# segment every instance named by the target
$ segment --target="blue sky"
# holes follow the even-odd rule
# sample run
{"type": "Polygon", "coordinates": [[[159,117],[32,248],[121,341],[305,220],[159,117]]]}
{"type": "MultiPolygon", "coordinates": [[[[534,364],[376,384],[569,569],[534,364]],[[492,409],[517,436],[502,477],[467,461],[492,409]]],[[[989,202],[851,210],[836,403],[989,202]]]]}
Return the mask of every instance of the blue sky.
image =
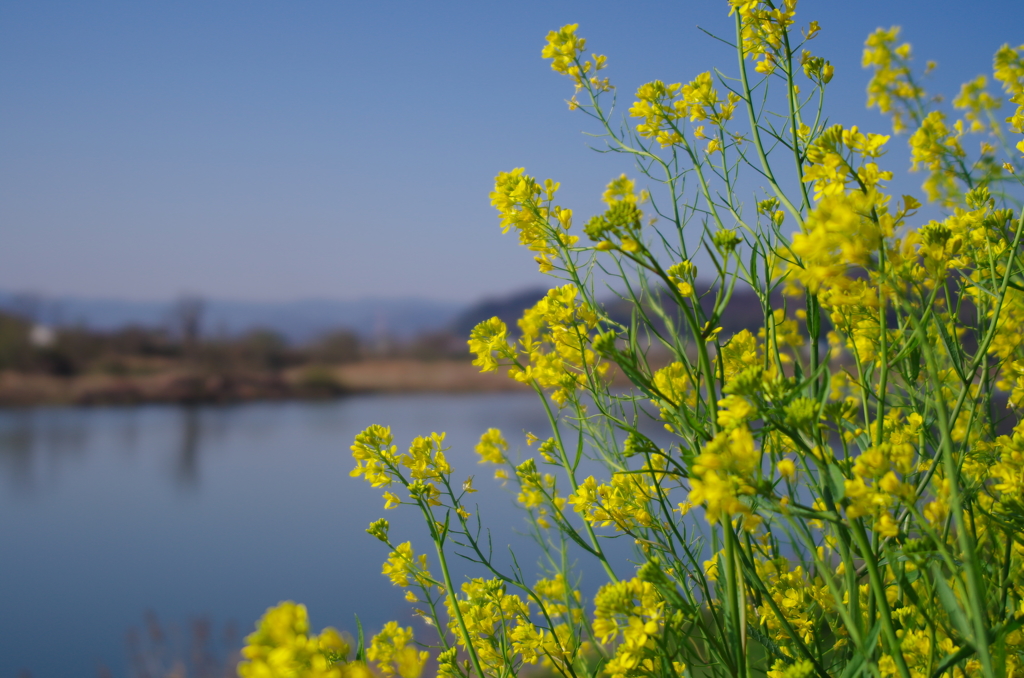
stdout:
{"type": "MultiPolygon", "coordinates": [[[[609,55],[609,74],[624,100],[647,80],[685,81],[715,65],[732,71],[736,58],[695,27],[727,35],[731,32],[725,1],[655,2],[109,2],[67,2],[1,2],[0,20],[0,289],[75,296],[164,300],[185,292],[213,297],[256,300],[417,296],[462,301],[544,283],[529,255],[500,233],[488,196],[494,173],[516,167],[563,182],[563,203],[584,218],[600,208],[597,199],[607,179],[632,169],[622,157],[599,155],[587,149],[587,121],[564,106],[573,88],[539,57],[546,31],[576,21],[592,49],[609,55]]],[[[798,22],[818,19],[824,31],[811,47],[837,67],[830,93],[833,120],[885,133],[888,123],[863,109],[866,74],[859,66],[862,41],[877,26],[902,25],[919,61],[935,59],[940,66],[928,89],[954,95],[960,82],[990,69],[991,55],[1002,43],[1024,44],[1024,2],[814,1],[798,5],[798,22]]],[[[887,160],[898,172],[907,166],[902,139],[887,160]]]]}

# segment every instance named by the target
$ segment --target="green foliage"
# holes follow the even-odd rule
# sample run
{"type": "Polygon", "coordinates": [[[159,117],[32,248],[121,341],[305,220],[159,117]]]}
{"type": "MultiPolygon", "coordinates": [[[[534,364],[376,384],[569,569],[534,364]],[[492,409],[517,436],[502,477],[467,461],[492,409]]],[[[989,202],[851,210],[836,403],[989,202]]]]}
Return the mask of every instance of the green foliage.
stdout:
{"type": "Polygon", "coordinates": [[[491,198],[505,230],[514,230],[544,271],[563,281],[523,315],[516,338],[497,316],[475,327],[468,344],[482,370],[500,370],[535,389],[548,416],[551,434],[526,461],[513,462],[508,441],[494,428],[484,433],[476,450],[500,480],[512,482],[543,554],[539,579],[515,561],[504,567],[493,555],[482,517],[470,513],[473,477],[450,467],[442,433],[418,438],[401,454],[388,428],[374,425],[355,438],[353,474],[384,490],[385,506],[419,510],[434,546],[437,565],[375,521],[369,532],[389,547],[384,571],[435,628],[438,676],[486,678],[525,674],[538,664],[567,678],[665,676],[871,677],[1012,676],[1024,666],[1024,542],[1024,425],[1016,415],[1024,400],[1024,217],[1020,210],[1024,117],[1024,47],[999,49],[992,74],[1014,112],[1001,123],[1002,102],[983,76],[965,85],[949,112],[923,91],[896,28],[869,36],[863,62],[873,70],[868,103],[891,115],[894,133],[908,132],[913,168],[927,172],[923,192],[943,217],[927,223],[915,216],[923,201],[886,192],[894,170],[880,166],[890,136],[829,123],[823,112],[824,91],[836,82],[832,64],[809,51],[820,27],[795,24],[795,2],[730,1],[739,72],[701,73],[688,83],[641,85],[628,114],[637,124],[614,125],[606,57],[587,53],[575,24],[550,33],[543,55],[576,86],[569,107],[590,117],[611,150],[631,157],[642,179],[613,178],[603,196],[608,209],[574,233],[572,211],[554,203],[559,184],[530,177],[521,167],[498,175],[491,198]],[[724,332],[735,290],[752,288],[760,303],[760,329],[724,332]],[[608,579],[591,602],[578,593],[575,558],[596,561],[608,579]],[[456,584],[450,566],[456,553],[485,568],[489,575],[456,584]],[[596,298],[610,277],[630,316],[613,317],[596,298]],[[634,559],[614,561],[605,548],[612,538],[633,540],[634,559]],[[579,473],[585,454],[604,464],[603,478],[579,473]],[[967,134],[984,135],[977,155],[966,152],[967,134]],[[751,196],[740,193],[741,173],[760,185],[751,196]],[[699,288],[695,257],[699,251],[709,263],[699,288]],[[632,389],[611,388],[615,371],[629,379],[632,389]],[[666,428],[671,442],[656,442],[651,426],[666,428]]]}

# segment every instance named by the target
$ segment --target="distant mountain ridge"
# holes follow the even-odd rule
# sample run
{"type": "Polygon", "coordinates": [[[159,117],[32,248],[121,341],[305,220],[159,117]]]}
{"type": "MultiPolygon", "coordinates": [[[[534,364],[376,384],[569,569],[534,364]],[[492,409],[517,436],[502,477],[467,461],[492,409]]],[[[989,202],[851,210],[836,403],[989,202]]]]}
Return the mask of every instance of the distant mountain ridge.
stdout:
{"type": "MultiPolygon", "coordinates": [[[[201,300],[201,333],[205,336],[238,335],[257,328],[274,330],[294,342],[307,341],[331,330],[350,329],[367,338],[383,336],[406,339],[419,334],[446,329],[457,315],[465,309],[466,304],[409,297],[405,298],[368,298],[353,300],[307,299],[277,302],[240,301],[211,298],[201,300]]],[[[131,325],[174,328],[179,301],[137,301],[112,298],[48,297],[0,291],[0,309],[28,317],[37,322],[53,325],[81,325],[95,330],[108,331],[131,325]]]]}
{"type": "MultiPolygon", "coordinates": [[[[272,330],[294,343],[304,343],[334,330],[349,330],[368,340],[387,338],[405,340],[429,333],[448,333],[464,339],[477,323],[495,316],[501,318],[515,334],[518,317],[546,294],[546,289],[538,287],[483,298],[471,304],[415,298],[366,298],[354,300],[305,299],[279,302],[238,301],[215,299],[201,299],[199,334],[206,337],[237,336],[254,329],[272,330]]],[[[11,312],[43,324],[59,326],[81,325],[97,331],[112,331],[132,325],[167,329],[173,333],[181,327],[181,310],[184,299],[156,302],[116,299],[33,296],[0,291],[0,311],[11,312]]],[[[728,312],[719,322],[728,333],[750,328],[753,320],[761,317],[761,304],[750,289],[736,289],[728,312]]],[[[611,296],[603,300],[607,312],[619,322],[628,323],[632,309],[629,304],[611,296]]],[[[711,310],[712,296],[705,296],[702,303],[707,313],[711,310]]],[[[773,295],[773,308],[782,306],[781,294],[773,295]]]]}
{"type": "Polygon", "coordinates": [[[472,305],[467,307],[451,320],[449,328],[455,335],[468,337],[472,329],[479,323],[492,317],[499,317],[512,331],[516,332],[517,322],[526,309],[530,308],[546,295],[547,288],[536,287],[504,295],[487,297],[472,305]]]}

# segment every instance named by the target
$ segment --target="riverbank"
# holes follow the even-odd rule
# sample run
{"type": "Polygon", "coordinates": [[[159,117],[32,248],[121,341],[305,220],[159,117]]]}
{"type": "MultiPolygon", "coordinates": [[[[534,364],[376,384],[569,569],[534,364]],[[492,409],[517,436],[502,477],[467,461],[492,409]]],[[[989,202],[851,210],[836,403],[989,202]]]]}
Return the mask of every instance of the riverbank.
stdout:
{"type": "Polygon", "coordinates": [[[254,371],[212,372],[180,366],[154,372],[134,374],[91,373],[67,377],[6,371],[0,372],[0,407],[19,407],[43,405],[103,405],[116,404],[241,402],[261,400],[312,399],[363,393],[427,393],[499,392],[522,390],[526,387],[508,378],[503,372],[482,373],[467,360],[448,360],[378,359],[335,365],[312,365],[277,371],[254,371]]]}

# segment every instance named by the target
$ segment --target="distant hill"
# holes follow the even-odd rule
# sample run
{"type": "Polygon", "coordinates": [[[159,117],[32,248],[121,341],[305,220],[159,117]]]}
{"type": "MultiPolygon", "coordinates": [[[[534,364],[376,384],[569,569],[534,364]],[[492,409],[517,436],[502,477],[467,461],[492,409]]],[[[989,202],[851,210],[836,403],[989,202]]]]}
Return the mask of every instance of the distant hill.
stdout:
{"type": "MultiPolygon", "coordinates": [[[[466,305],[458,303],[412,298],[386,299],[365,298],[357,300],[308,299],[282,302],[263,302],[205,299],[201,301],[200,331],[204,336],[237,335],[256,328],[275,330],[293,342],[304,342],[332,329],[348,328],[365,337],[385,336],[407,338],[423,333],[445,329],[466,305]]],[[[55,325],[80,325],[96,330],[112,330],[131,325],[174,329],[178,326],[180,301],[157,302],[69,297],[43,297],[0,292],[0,309],[26,316],[38,322],[55,325]]]]}
{"type": "MultiPolygon", "coordinates": [[[[448,327],[456,336],[466,336],[480,322],[496,316],[503,320],[514,335],[518,333],[517,322],[525,310],[531,307],[547,293],[546,288],[534,288],[503,296],[486,298],[467,308],[456,316],[448,327]]],[[[728,311],[719,321],[727,337],[743,329],[759,329],[762,316],[760,301],[750,288],[738,287],[733,294],[728,311]]],[[[617,297],[608,295],[602,301],[605,310],[613,320],[625,324],[629,324],[633,306],[617,297]]],[[[707,314],[713,309],[714,294],[704,294],[701,304],[707,314]]],[[[663,302],[665,310],[670,316],[676,317],[675,303],[666,298],[663,302]]],[[[783,300],[780,293],[775,293],[772,297],[773,308],[781,307],[783,300]]],[[[654,317],[655,324],[660,326],[660,320],[654,317]]]]}
{"type": "MultiPolygon", "coordinates": [[[[353,300],[308,299],[282,302],[265,302],[206,299],[199,303],[199,334],[206,337],[237,336],[254,329],[273,330],[294,343],[304,343],[332,330],[349,329],[365,339],[390,338],[404,340],[426,334],[449,333],[463,340],[478,322],[497,316],[505,322],[513,333],[517,333],[517,322],[524,312],[545,295],[548,289],[537,287],[499,296],[487,297],[471,305],[415,298],[368,298],[353,300]]],[[[0,291],[0,309],[49,325],[64,326],[80,325],[94,330],[109,331],[132,325],[166,329],[176,334],[182,327],[182,313],[189,300],[158,302],[21,295],[0,291]]],[[[728,335],[760,320],[761,312],[756,296],[748,289],[737,289],[727,315],[719,321],[728,335]]],[[[609,295],[604,301],[607,312],[619,322],[629,323],[631,306],[609,295]]],[[[775,294],[772,305],[779,308],[783,299],[775,294]]],[[[705,309],[710,312],[711,296],[703,300],[705,309]]],[[[673,315],[671,304],[666,311],[673,315]]]]}
{"type": "Polygon", "coordinates": [[[486,298],[468,307],[452,319],[448,327],[453,334],[460,337],[468,337],[472,329],[481,322],[496,316],[506,323],[512,332],[517,333],[517,322],[525,310],[536,304],[548,292],[547,288],[537,287],[506,295],[486,298]]]}

